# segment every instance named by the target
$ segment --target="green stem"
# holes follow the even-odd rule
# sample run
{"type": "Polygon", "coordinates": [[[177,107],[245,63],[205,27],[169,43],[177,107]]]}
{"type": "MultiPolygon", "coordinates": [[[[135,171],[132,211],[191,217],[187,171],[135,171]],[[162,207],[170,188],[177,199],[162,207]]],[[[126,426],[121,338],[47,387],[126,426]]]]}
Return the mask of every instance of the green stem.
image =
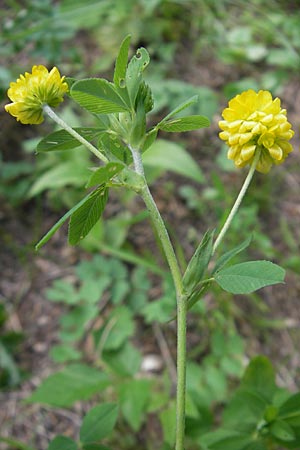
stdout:
{"type": "Polygon", "coordinates": [[[176,443],[175,450],[184,450],[185,426],[186,391],[186,357],[187,313],[187,299],[183,296],[177,300],[177,380],[176,403],[176,443]]]}
{"type": "Polygon", "coordinates": [[[166,228],[163,220],[155,202],[149,189],[145,176],[141,157],[139,152],[129,145],[129,148],[132,154],[136,173],[142,176],[144,180],[144,185],[139,193],[143,199],[154,225],[163,248],[175,285],[177,296],[181,296],[183,291],[182,280],[182,275],[178,264],[177,259],[166,228]]]}
{"type": "Polygon", "coordinates": [[[186,334],[187,312],[187,299],[183,291],[182,276],[176,256],[163,220],[150,191],[145,176],[142,161],[140,153],[129,145],[129,148],[132,154],[136,173],[142,176],[144,180],[144,186],[141,190],[140,193],[148,210],[161,243],[170,269],[176,290],[177,304],[177,382],[176,405],[176,450],[184,450],[185,422],[186,381],[186,334]]]}
{"type": "Polygon", "coordinates": [[[248,173],[243,185],[233,206],[220,232],[214,244],[212,254],[214,254],[217,248],[220,244],[229,228],[232,221],[237,212],[245,194],[253,177],[255,170],[261,154],[261,150],[258,149],[254,157],[248,173]]]}
{"type": "Polygon", "coordinates": [[[98,149],[85,139],[66,123],[47,105],[43,105],[43,111],[54,121],[64,129],[71,135],[76,139],[89,150],[99,159],[105,163],[109,162],[108,161],[108,160],[98,149]]]}

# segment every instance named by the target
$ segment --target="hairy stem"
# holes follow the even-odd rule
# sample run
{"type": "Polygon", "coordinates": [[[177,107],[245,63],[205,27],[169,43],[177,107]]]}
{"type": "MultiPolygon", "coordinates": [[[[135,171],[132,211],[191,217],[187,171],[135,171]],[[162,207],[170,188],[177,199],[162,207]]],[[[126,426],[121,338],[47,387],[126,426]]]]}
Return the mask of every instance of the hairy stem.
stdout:
{"type": "Polygon", "coordinates": [[[233,206],[220,232],[214,244],[212,253],[214,253],[222,241],[225,235],[228,230],[233,219],[237,212],[247,190],[252,179],[261,153],[261,149],[257,149],[256,153],[253,160],[246,178],[243,185],[233,206]]]}
{"type": "Polygon", "coordinates": [[[132,154],[135,171],[144,178],[144,186],[140,192],[155,227],[171,272],[176,291],[177,303],[177,381],[176,404],[176,450],[184,450],[185,422],[186,381],[186,334],[187,312],[187,299],[183,291],[182,276],[176,256],[163,220],[150,191],[144,175],[144,171],[140,153],[129,145],[129,148],[132,154]]]}
{"type": "Polygon", "coordinates": [[[59,117],[48,105],[44,105],[43,107],[43,111],[54,121],[64,129],[71,135],[76,139],[89,150],[99,159],[105,163],[107,163],[108,159],[94,146],[79,134],[59,117]]]}

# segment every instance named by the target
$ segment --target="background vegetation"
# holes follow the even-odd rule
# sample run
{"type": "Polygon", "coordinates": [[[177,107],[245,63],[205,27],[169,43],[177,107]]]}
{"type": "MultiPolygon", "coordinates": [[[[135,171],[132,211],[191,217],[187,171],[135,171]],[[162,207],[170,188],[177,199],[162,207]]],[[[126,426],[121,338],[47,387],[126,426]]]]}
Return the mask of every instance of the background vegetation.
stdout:
{"type": "MultiPolygon", "coordinates": [[[[35,64],[56,65],[62,73],[75,78],[89,76],[111,76],[120,41],[131,32],[133,45],[148,48],[152,62],[146,76],[154,94],[153,120],[196,93],[201,100],[194,113],[208,115],[213,123],[208,130],[172,136],[172,142],[161,140],[146,158],[147,177],[180,255],[182,268],[206,228],[221,225],[245,175],[226,160],[226,151],[218,137],[218,119],[228,99],[244,89],[267,89],[281,97],[296,134],[293,142],[295,150],[284,165],[273,169],[268,176],[257,175],[239,215],[223,245],[225,251],[253,234],[249,251],[254,257],[271,259],[287,269],[286,286],[266,289],[254,295],[233,297],[217,290],[194,309],[189,318],[188,355],[188,449],[199,448],[201,435],[220,422],[222,413],[250,358],[257,353],[269,356],[276,370],[278,386],[291,391],[299,390],[300,379],[299,330],[300,317],[298,303],[300,284],[299,126],[300,108],[300,5],[298,1],[160,0],[14,1],[5,1],[1,10],[0,69],[0,97],[3,105],[7,102],[6,91],[10,82],[35,64]]],[[[47,121],[40,127],[21,126],[1,108],[2,122],[0,172],[1,289],[0,294],[0,432],[3,448],[22,448],[11,439],[25,442],[27,446],[44,450],[57,433],[76,438],[82,417],[98,400],[109,402],[119,399],[121,410],[116,431],[107,441],[115,449],[169,449],[173,445],[175,333],[174,322],[167,323],[174,311],[172,284],[164,272],[164,262],[155,242],[143,205],[131,194],[111,196],[104,218],[77,248],[67,247],[65,227],[37,254],[33,246],[66,209],[82,197],[82,174],[92,161],[84,150],[35,155],[36,145],[54,127],[47,121]],[[55,397],[53,387],[58,385],[74,387],[71,391],[63,390],[55,397]],[[76,383],[74,373],[84,378],[86,384],[76,383]]],[[[91,119],[66,100],[58,112],[73,126],[89,126],[91,119]]]]}

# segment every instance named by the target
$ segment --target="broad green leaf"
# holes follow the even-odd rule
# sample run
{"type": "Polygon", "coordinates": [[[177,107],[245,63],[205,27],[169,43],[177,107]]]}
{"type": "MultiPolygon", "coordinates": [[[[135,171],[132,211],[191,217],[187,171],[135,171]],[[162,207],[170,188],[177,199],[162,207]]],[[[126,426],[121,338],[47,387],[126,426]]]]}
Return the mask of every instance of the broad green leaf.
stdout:
{"type": "Polygon", "coordinates": [[[92,78],[78,81],[72,86],[71,95],[75,101],[76,101],[83,107],[92,113],[101,114],[106,114],[124,112],[128,110],[128,108],[111,83],[104,79],[92,78]]]}
{"type": "Polygon", "coordinates": [[[111,162],[104,166],[99,168],[94,172],[92,174],[87,183],[86,188],[92,187],[96,185],[106,184],[109,180],[110,180],[124,168],[124,164],[116,162],[111,162]]]}
{"type": "Polygon", "coordinates": [[[135,375],[140,368],[142,359],[140,352],[127,340],[123,345],[123,346],[118,349],[114,351],[103,351],[102,358],[105,362],[114,372],[120,376],[131,376],[135,375]]]}
{"type": "Polygon", "coordinates": [[[280,441],[289,442],[293,441],[296,437],[296,436],[292,428],[289,424],[282,420],[276,420],[275,422],[270,425],[270,431],[271,435],[280,440],[280,441]]]}
{"type": "Polygon", "coordinates": [[[124,418],[136,433],[140,428],[145,419],[145,415],[150,398],[151,393],[150,390],[151,386],[149,380],[141,379],[132,380],[126,381],[120,385],[118,390],[119,394],[120,408],[122,412],[124,418]]]}
{"type": "Polygon", "coordinates": [[[80,429],[80,441],[84,446],[90,444],[95,444],[104,438],[111,434],[116,422],[118,415],[118,408],[117,404],[111,403],[103,403],[92,408],[84,418],[82,425],[80,429]]]}
{"type": "Polygon", "coordinates": [[[176,431],[176,406],[174,402],[171,402],[170,405],[159,413],[159,417],[161,424],[163,432],[163,441],[173,447],[175,443],[176,431]]]}
{"type": "Polygon", "coordinates": [[[188,116],[180,118],[176,118],[166,121],[164,121],[158,124],[158,128],[164,131],[169,132],[183,132],[190,131],[210,126],[210,121],[206,117],[197,115],[192,116],[188,116]]]}
{"type": "Polygon", "coordinates": [[[162,124],[161,123],[166,121],[170,119],[176,115],[183,110],[194,104],[199,102],[199,95],[194,95],[182,103],[177,107],[170,112],[158,125],[162,124]]]}
{"type": "Polygon", "coordinates": [[[215,266],[212,273],[213,274],[217,272],[223,267],[235,256],[241,252],[249,246],[251,242],[253,236],[249,236],[247,239],[237,246],[231,250],[222,255],[216,262],[215,266]]]}
{"type": "Polygon", "coordinates": [[[126,85],[129,95],[132,107],[134,107],[136,98],[142,78],[143,72],[150,62],[150,58],[148,53],[146,49],[142,47],[137,50],[136,55],[134,55],[128,65],[125,81],[126,81],[126,85]]]}
{"type": "Polygon", "coordinates": [[[290,425],[296,427],[300,427],[300,394],[299,392],[291,396],[280,406],[279,413],[279,418],[282,419],[290,425]]]}
{"type": "Polygon", "coordinates": [[[82,239],[86,236],[100,218],[105,207],[107,201],[108,195],[108,189],[101,187],[96,189],[88,199],[76,211],[72,213],[69,226],[69,233],[68,235],[70,245],[75,245],[82,239]]]}
{"type": "Polygon", "coordinates": [[[185,288],[190,293],[196,285],[201,281],[209,263],[212,253],[213,242],[214,230],[212,231],[207,231],[204,235],[199,245],[191,259],[185,272],[183,278],[183,284],[185,288]]]}
{"type": "Polygon", "coordinates": [[[276,389],[275,378],[275,371],[269,359],[264,356],[259,355],[253,358],[250,362],[246,369],[241,382],[241,388],[252,391],[257,393],[271,403],[276,389]]]}
{"type": "Polygon", "coordinates": [[[219,367],[218,368],[211,364],[207,367],[205,371],[204,378],[208,387],[211,391],[212,402],[213,401],[221,402],[226,400],[227,388],[227,382],[225,374],[221,371],[219,367]]]}
{"type": "Polygon", "coordinates": [[[99,139],[99,148],[103,150],[109,159],[115,160],[116,158],[127,165],[132,162],[132,156],[130,151],[127,146],[122,143],[121,139],[117,138],[116,136],[106,133],[99,139]]]}
{"type": "Polygon", "coordinates": [[[78,447],[76,443],[71,439],[67,437],[58,435],[51,441],[47,449],[48,450],[78,450],[78,447]]]}
{"type": "Polygon", "coordinates": [[[128,59],[128,55],[131,37],[131,35],[127,35],[129,36],[126,36],[122,43],[116,60],[113,80],[115,85],[118,87],[123,87],[119,85],[125,82],[126,71],[128,59]]]}
{"type": "Polygon", "coordinates": [[[43,381],[32,395],[26,400],[31,403],[38,403],[47,404],[59,407],[69,407],[79,400],[87,400],[94,394],[102,391],[109,385],[109,381],[107,375],[97,369],[81,364],[72,364],[65,368],[61,371],[51,375],[43,381]]]}
{"type": "Polygon", "coordinates": [[[118,349],[123,345],[126,340],[134,334],[135,327],[131,312],[128,308],[124,306],[119,307],[114,309],[107,322],[103,329],[106,334],[107,331],[107,334],[104,345],[104,350],[109,351],[118,349]]]}
{"type": "Polygon", "coordinates": [[[250,443],[250,444],[246,446],[244,450],[268,450],[268,448],[264,442],[260,440],[261,441],[254,441],[250,443]]]}
{"type": "Polygon", "coordinates": [[[222,429],[217,430],[206,434],[201,438],[201,442],[205,449],[214,450],[246,450],[251,443],[252,443],[252,439],[250,435],[232,430],[222,429]]]}
{"type": "Polygon", "coordinates": [[[86,180],[89,174],[88,169],[77,162],[71,160],[63,162],[56,166],[50,169],[45,173],[40,176],[33,184],[28,194],[28,197],[31,198],[35,196],[48,189],[58,189],[68,185],[76,186],[80,186],[80,187],[84,185],[84,180],[86,180]]]}
{"type": "Polygon", "coordinates": [[[255,291],[263,287],[285,282],[284,281],[285,273],[284,269],[277,265],[268,261],[252,261],[238,264],[237,264],[221,270],[215,275],[216,282],[226,291],[235,294],[247,294],[255,291]]]}
{"type": "Polygon", "coordinates": [[[57,363],[62,363],[79,360],[82,356],[80,352],[70,345],[64,344],[66,345],[56,345],[51,348],[50,353],[51,358],[57,363]]]}
{"type": "Polygon", "coordinates": [[[269,423],[273,422],[277,417],[278,415],[278,408],[272,404],[273,405],[268,405],[264,413],[264,420],[269,423]]]}
{"type": "MultiPolygon", "coordinates": [[[[71,135],[65,130],[60,130],[52,133],[48,135],[40,141],[37,147],[37,152],[43,152],[56,151],[69,150],[78,147],[82,145],[76,138],[71,135]]],[[[74,130],[84,138],[89,141],[100,135],[106,129],[94,128],[74,128],[74,130]]]]}
{"type": "Polygon", "coordinates": [[[50,239],[55,233],[64,223],[68,218],[85,204],[90,198],[93,194],[95,192],[91,192],[65,214],[59,221],[55,223],[51,229],[46,233],[40,241],[36,244],[35,249],[38,250],[50,240],[50,239]]]}
{"type": "Polygon", "coordinates": [[[83,335],[89,322],[97,317],[98,313],[98,309],[97,305],[87,304],[81,304],[71,309],[68,313],[60,317],[60,323],[62,328],[59,334],[62,340],[66,342],[73,342],[80,339],[83,335]]]}
{"type": "Polygon", "coordinates": [[[200,168],[186,150],[176,143],[161,139],[155,141],[143,155],[143,161],[146,166],[172,171],[179,174],[187,177],[199,183],[204,182],[204,176],[200,168]]]}
{"type": "Polygon", "coordinates": [[[255,430],[258,423],[263,419],[266,408],[269,404],[267,400],[255,391],[253,390],[243,388],[239,388],[234,394],[223,414],[223,426],[229,429],[234,429],[238,431],[249,431],[251,432],[255,430]]]}
{"type": "Polygon", "coordinates": [[[53,283],[51,287],[46,290],[46,298],[51,301],[58,302],[62,302],[69,305],[73,305],[79,302],[80,300],[78,293],[74,285],[70,283],[63,279],[56,279],[53,283]]]}

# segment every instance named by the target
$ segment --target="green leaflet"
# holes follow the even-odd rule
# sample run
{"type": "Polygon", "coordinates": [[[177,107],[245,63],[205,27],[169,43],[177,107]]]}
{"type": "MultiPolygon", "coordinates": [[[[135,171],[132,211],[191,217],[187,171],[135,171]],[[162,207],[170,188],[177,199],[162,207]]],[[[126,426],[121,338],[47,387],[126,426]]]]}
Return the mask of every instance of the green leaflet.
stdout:
{"type": "Polygon", "coordinates": [[[263,287],[284,282],[285,272],[281,267],[268,261],[252,261],[238,264],[237,264],[221,270],[215,275],[215,281],[226,291],[235,294],[247,294],[255,291],[263,287]]]}
{"type": "Polygon", "coordinates": [[[51,441],[47,449],[48,450],[77,450],[78,448],[77,444],[71,439],[67,437],[58,435],[51,441]]]}
{"type": "Polygon", "coordinates": [[[150,58],[148,53],[145,48],[139,48],[136,53],[132,58],[128,65],[125,81],[132,107],[135,108],[135,102],[139,87],[142,80],[142,76],[143,72],[150,62],[150,58]]]}
{"type": "Polygon", "coordinates": [[[146,412],[151,396],[151,381],[144,379],[134,379],[123,381],[118,388],[119,394],[120,408],[124,417],[126,421],[135,432],[137,433],[145,419],[146,412]]]}
{"type": "Polygon", "coordinates": [[[75,245],[82,239],[86,236],[99,219],[105,207],[107,201],[108,195],[108,190],[105,186],[101,186],[93,192],[90,196],[71,216],[69,227],[68,240],[71,245],[75,245]]]}
{"type": "Polygon", "coordinates": [[[195,286],[201,281],[209,263],[212,254],[213,242],[214,230],[212,231],[207,231],[204,235],[198,247],[195,252],[190,261],[183,277],[183,283],[184,287],[188,292],[192,292],[195,286]]]}
{"type": "Polygon", "coordinates": [[[93,194],[96,191],[93,191],[86,196],[77,204],[68,211],[64,216],[60,218],[35,246],[35,250],[38,250],[44,245],[48,242],[55,233],[64,223],[68,218],[85,204],[93,194]]]}
{"type": "Polygon", "coordinates": [[[157,127],[162,130],[168,132],[183,132],[190,131],[210,126],[210,121],[204,116],[196,115],[188,116],[180,118],[176,118],[166,121],[161,122],[157,127]]]}
{"type": "Polygon", "coordinates": [[[291,426],[287,423],[281,420],[277,420],[272,423],[270,427],[270,431],[272,435],[273,436],[281,441],[288,442],[294,441],[296,437],[295,433],[291,426]]]}
{"type": "Polygon", "coordinates": [[[116,90],[113,84],[104,79],[96,78],[91,78],[78,81],[72,86],[71,93],[72,98],[76,101],[83,107],[92,113],[101,114],[106,114],[122,112],[126,112],[128,108],[116,90]]]}
{"type": "MultiPolygon", "coordinates": [[[[56,151],[69,150],[81,146],[82,144],[65,130],[60,130],[52,133],[48,135],[40,141],[37,147],[37,152],[43,152],[56,151]]],[[[89,141],[100,135],[100,134],[106,130],[106,128],[94,128],[82,127],[78,127],[73,129],[84,138],[89,141]]]]}
{"type": "Polygon", "coordinates": [[[82,425],[80,429],[80,439],[81,443],[85,446],[91,444],[95,444],[107,436],[111,433],[115,425],[118,415],[118,405],[113,403],[104,403],[98,405],[91,409],[85,417],[84,417],[82,425]]]}
{"type": "Polygon", "coordinates": [[[128,53],[130,44],[131,36],[132,35],[127,35],[129,36],[126,36],[122,43],[116,60],[113,80],[115,85],[118,87],[121,87],[122,81],[125,81],[126,71],[128,59],[128,53]]]}
{"type": "Polygon", "coordinates": [[[116,162],[111,162],[106,165],[97,169],[95,172],[93,172],[87,183],[86,188],[92,187],[96,185],[106,184],[109,181],[124,168],[124,164],[116,162]]]}
{"type": "Polygon", "coordinates": [[[106,374],[95,368],[82,364],[71,364],[60,371],[51,375],[47,378],[46,378],[26,401],[32,403],[39,403],[62,407],[69,407],[79,400],[88,400],[93,394],[98,393],[106,388],[109,384],[109,380],[106,374]]]}

